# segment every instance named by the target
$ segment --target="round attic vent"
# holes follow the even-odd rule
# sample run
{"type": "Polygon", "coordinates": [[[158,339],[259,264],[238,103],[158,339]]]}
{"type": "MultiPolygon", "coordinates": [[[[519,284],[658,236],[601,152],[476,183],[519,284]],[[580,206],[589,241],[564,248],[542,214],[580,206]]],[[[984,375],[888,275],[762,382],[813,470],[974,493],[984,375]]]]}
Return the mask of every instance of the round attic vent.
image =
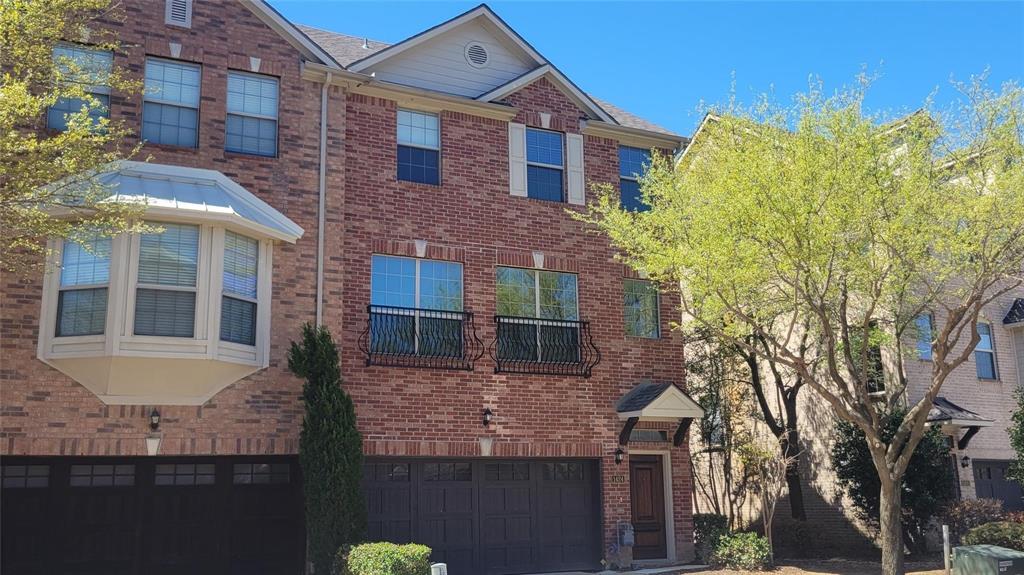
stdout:
{"type": "Polygon", "coordinates": [[[489,60],[489,55],[487,49],[483,44],[476,42],[471,42],[465,46],[465,55],[466,59],[471,66],[478,68],[482,68],[486,66],[489,60]]]}

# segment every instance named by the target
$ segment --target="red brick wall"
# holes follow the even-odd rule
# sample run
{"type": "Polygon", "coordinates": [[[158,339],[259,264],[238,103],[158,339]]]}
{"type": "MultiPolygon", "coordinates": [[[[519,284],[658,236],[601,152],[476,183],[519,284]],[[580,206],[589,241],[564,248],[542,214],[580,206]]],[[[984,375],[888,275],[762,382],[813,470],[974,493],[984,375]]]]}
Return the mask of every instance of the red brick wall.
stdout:
{"type": "MultiPolygon", "coordinates": [[[[162,0],[124,2],[125,19],[108,24],[116,29],[123,45],[114,62],[141,80],[146,56],[171,57],[169,42],[181,43],[180,60],[202,64],[199,146],[196,150],[146,145],[138,159],[219,170],[302,226],[306,234],[295,245],[277,244],[274,255],[271,352],[270,367],[227,388],[202,407],[161,406],[162,454],[296,453],[302,409],[299,399],[302,382],[286,373],[286,351],[303,322],[314,320],[317,217],[318,150],[320,86],[300,80],[300,54],[238,2],[195,1],[192,29],[165,26],[162,0]],[[225,97],[228,68],[248,71],[250,55],[262,59],[260,72],[280,77],[279,158],[262,158],[224,152],[225,97]]],[[[106,406],[83,387],[35,358],[42,277],[25,280],[7,274],[0,284],[0,334],[2,342],[0,454],[59,455],[144,454],[149,406],[106,406]]],[[[141,130],[141,95],[113,95],[111,117],[124,119],[133,130],[141,130]]],[[[343,128],[343,105],[335,102],[330,123],[333,149],[339,149],[343,128]]],[[[331,182],[340,182],[340,170],[331,173],[331,182]]]]}
{"type": "MultiPolygon", "coordinates": [[[[332,231],[327,247],[331,265],[343,268],[328,281],[327,323],[340,337],[344,386],[354,397],[368,455],[480,455],[479,437],[494,438],[493,456],[586,457],[602,459],[605,547],[613,543],[616,520],[629,520],[628,464],[614,465],[613,456],[621,426],[614,409],[617,399],[643,378],[683,383],[683,345],[667,326],[677,313],[670,297],[661,299],[662,340],[648,340],[625,337],[622,300],[625,271],[604,239],[588,232],[566,212],[570,205],[509,196],[507,122],[448,112],[441,113],[442,186],[396,181],[396,102],[350,93],[348,103],[344,199],[334,187],[329,193],[330,210],[342,205],[344,220],[340,243],[332,231]],[[367,366],[356,345],[366,322],[372,254],[415,255],[414,240],[427,240],[429,257],[463,263],[465,310],[474,312],[478,336],[488,345],[494,340],[496,266],[514,264],[532,268],[532,251],[544,252],[546,268],[578,273],[580,319],[588,320],[602,358],[590,378],[494,373],[494,363],[486,354],[471,372],[367,366]],[[485,429],[480,422],[484,407],[494,410],[494,423],[485,429]]],[[[507,98],[520,109],[516,121],[540,126],[540,111],[552,114],[550,127],[578,133],[581,110],[544,78],[507,98]]],[[[675,520],[681,557],[690,555],[690,481],[685,447],[671,450],[675,478],[675,520]]],[[[618,142],[588,136],[585,141],[585,176],[589,182],[618,183],[618,142]]]]}

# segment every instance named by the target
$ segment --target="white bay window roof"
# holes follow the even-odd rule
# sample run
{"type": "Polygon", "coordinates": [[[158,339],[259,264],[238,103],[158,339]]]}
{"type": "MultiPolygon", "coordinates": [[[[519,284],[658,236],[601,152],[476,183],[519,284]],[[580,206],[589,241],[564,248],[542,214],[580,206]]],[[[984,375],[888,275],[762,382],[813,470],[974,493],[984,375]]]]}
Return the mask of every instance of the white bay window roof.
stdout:
{"type": "Polygon", "coordinates": [[[154,232],[95,239],[85,248],[59,238],[51,240],[52,265],[45,277],[38,352],[38,358],[73,378],[109,404],[202,404],[227,386],[269,365],[269,347],[273,244],[277,241],[295,242],[304,232],[299,226],[218,171],[134,162],[123,162],[94,177],[111,190],[110,201],[145,202],[145,220],[155,228],[154,232]]]}

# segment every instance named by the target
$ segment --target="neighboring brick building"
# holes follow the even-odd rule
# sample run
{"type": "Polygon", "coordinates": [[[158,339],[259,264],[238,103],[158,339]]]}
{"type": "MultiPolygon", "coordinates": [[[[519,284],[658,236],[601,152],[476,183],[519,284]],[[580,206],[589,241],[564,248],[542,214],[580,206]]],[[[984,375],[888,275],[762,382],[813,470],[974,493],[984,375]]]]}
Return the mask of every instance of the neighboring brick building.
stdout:
{"type": "MultiPolygon", "coordinates": [[[[605,238],[589,233],[569,214],[594,197],[590,184],[618,186],[627,206],[642,208],[635,180],[651,148],[674,153],[685,140],[585,94],[484,5],[392,47],[291,24],[260,1],[140,0],[126,3],[124,21],[110,21],[124,47],[111,60],[146,83],[146,96],[109,95],[109,112],[142,134],[149,163],[124,163],[101,177],[124,197],[144,197],[164,233],[96,240],[91,252],[54,239],[53,272],[35,279],[5,278],[0,295],[3,347],[3,571],[8,572],[301,572],[304,552],[297,454],[301,382],[286,371],[286,350],[304,322],[323,321],[339,340],[344,387],[354,398],[364,439],[371,538],[426,542],[454,573],[502,574],[599,567],[602,560],[672,562],[692,558],[691,484],[685,428],[701,412],[684,393],[682,344],[669,327],[676,305],[617,261],[605,238]],[[635,545],[627,545],[626,524],[635,526],[635,545]]],[[[66,54],[109,63],[111,57],[69,45],[66,54]]],[[[62,102],[50,116],[51,128],[60,128],[62,102]]]]}

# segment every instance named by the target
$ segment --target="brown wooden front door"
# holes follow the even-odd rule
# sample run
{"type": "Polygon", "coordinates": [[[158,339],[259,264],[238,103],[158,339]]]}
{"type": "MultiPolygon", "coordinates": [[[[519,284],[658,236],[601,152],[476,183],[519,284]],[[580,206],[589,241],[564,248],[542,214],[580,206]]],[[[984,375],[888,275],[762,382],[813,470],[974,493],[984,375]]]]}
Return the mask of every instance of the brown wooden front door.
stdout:
{"type": "Polygon", "coordinates": [[[630,475],[632,514],[632,522],[635,532],[635,544],[633,548],[633,559],[665,559],[667,555],[666,542],[665,509],[662,457],[653,455],[630,455],[630,475]]]}

